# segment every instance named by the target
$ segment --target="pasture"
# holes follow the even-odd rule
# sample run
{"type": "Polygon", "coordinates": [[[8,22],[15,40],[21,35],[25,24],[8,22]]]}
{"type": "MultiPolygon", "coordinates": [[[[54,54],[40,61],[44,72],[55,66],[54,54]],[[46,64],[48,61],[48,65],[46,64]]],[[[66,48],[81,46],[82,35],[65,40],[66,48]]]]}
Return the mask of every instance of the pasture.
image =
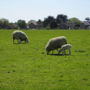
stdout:
{"type": "Polygon", "coordinates": [[[13,44],[12,41],[12,34],[13,30],[0,30],[0,90],[90,90],[90,31],[88,30],[24,30],[28,36],[30,40],[30,43],[28,44],[13,44]],[[72,44],[72,55],[70,56],[62,56],[55,54],[58,52],[54,51],[55,55],[46,55],[45,49],[44,48],[49,39],[58,36],[66,36],[68,40],[68,43],[72,44]]]}

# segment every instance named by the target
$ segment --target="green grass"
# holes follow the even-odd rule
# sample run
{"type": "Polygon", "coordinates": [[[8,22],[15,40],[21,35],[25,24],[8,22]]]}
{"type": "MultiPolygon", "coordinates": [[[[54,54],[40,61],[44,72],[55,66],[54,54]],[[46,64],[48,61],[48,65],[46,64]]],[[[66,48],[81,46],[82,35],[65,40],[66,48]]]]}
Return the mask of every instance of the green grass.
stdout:
{"type": "Polygon", "coordinates": [[[31,30],[23,31],[26,32],[30,40],[30,43],[28,44],[13,44],[12,41],[12,30],[0,30],[0,90],[90,90],[90,31],[88,30],[75,30],[77,31],[71,30],[72,31],[66,30],[37,30],[29,31],[31,30]],[[68,40],[68,43],[72,44],[72,55],[70,56],[66,56],[50,55],[46,55],[45,49],[44,48],[48,40],[53,37],[57,37],[55,36],[66,36],[68,40]]]}

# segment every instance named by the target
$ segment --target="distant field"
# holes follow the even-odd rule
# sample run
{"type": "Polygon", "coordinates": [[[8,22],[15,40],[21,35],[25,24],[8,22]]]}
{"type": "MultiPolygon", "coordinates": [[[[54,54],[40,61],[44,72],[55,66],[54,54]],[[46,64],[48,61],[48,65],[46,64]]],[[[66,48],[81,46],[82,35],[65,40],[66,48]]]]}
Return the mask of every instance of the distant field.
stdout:
{"type": "Polygon", "coordinates": [[[0,30],[0,90],[90,90],[90,31],[88,30],[70,30],[72,31],[66,30],[31,30],[24,30],[28,36],[30,40],[30,43],[28,44],[13,44],[12,41],[12,30],[0,30]],[[48,40],[53,37],[57,37],[55,36],[66,36],[68,40],[68,43],[72,44],[72,55],[70,56],[66,56],[50,55],[46,55],[45,49],[44,48],[48,40]]]}

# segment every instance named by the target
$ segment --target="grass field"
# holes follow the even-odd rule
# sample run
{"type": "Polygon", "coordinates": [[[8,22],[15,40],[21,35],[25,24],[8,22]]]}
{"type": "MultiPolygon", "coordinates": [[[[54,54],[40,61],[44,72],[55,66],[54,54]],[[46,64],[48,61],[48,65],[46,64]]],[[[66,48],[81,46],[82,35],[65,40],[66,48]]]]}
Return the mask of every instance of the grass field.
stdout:
{"type": "Polygon", "coordinates": [[[23,32],[26,32],[30,40],[30,43],[28,44],[13,44],[12,41],[12,30],[0,30],[0,90],[90,90],[90,31],[88,30],[70,30],[72,31],[66,30],[31,30],[33,31],[27,30],[23,32]],[[46,55],[44,48],[48,40],[53,37],[57,37],[55,36],[66,36],[68,40],[68,43],[71,43],[73,47],[72,48],[72,55],[70,56],[49,55],[46,55]]]}

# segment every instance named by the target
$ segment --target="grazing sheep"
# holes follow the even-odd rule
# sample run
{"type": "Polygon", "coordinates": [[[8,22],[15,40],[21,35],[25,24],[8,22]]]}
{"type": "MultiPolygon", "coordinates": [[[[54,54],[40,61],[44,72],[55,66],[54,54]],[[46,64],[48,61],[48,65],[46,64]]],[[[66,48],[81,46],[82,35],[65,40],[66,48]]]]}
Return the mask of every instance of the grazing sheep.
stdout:
{"type": "Polygon", "coordinates": [[[61,51],[63,55],[66,55],[66,50],[70,51],[69,52],[68,56],[69,55],[71,55],[71,49],[72,45],[70,44],[64,44],[66,45],[62,45],[60,50],[58,50],[58,54],[60,54],[61,51]]]}
{"type": "Polygon", "coordinates": [[[61,37],[56,37],[49,40],[45,48],[48,55],[51,50],[53,54],[53,50],[57,49],[55,50],[58,50],[60,48],[61,48],[62,45],[67,44],[67,40],[65,36],[59,36],[61,37]]]}
{"type": "Polygon", "coordinates": [[[23,32],[19,30],[15,30],[17,31],[14,31],[12,35],[13,35],[13,42],[14,44],[14,40],[18,40],[18,43],[22,43],[23,40],[26,44],[27,43],[29,42],[27,35],[23,32]]]}

